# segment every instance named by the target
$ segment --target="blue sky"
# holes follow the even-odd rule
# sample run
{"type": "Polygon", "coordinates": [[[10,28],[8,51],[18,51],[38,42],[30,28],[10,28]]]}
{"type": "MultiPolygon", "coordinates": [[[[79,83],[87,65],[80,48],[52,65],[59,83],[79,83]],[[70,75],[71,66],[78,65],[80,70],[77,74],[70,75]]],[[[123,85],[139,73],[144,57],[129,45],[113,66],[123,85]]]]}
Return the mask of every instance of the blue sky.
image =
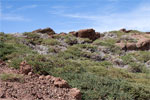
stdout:
{"type": "Polygon", "coordinates": [[[97,31],[101,32],[113,30],[119,30],[120,28],[135,29],[142,31],[150,31],[150,0],[0,0],[0,31],[3,32],[7,33],[22,32],[28,32],[36,29],[41,28],[51,27],[55,31],[59,33],[60,32],[67,32],[75,30],[83,29],[88,28],[93,28],[97,31]]]}

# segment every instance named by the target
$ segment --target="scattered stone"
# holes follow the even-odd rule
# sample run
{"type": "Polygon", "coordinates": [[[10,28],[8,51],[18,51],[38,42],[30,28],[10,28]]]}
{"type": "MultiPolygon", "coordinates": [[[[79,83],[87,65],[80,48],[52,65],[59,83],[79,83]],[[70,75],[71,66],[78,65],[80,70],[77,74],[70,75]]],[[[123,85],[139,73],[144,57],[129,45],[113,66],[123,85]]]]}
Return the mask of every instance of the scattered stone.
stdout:
{"type": "Polygon", "coordinates": [[[46,80],[50,80],[51,78],[50,74],[49,76],[48,74],[45,78],[46,80]]]}
{"type": "Polygon", "coordinates": [[[0,98],[5,98],[5,94],[3,90],[0,88],[0,98]]]}
{"type": "Polygon", "coordinates": [[[29,72],[28,75],[31,76],[32,74],[32,72],[29,72]]]}
{"type": "Polygon", "coordinates": [[[40,78],[38,79],[43,80],[45,78],[44,75],[42,75],[38,77],[40,78]]]}
{"type": "MultiPolygon", "coordinates": [[[[68,83],[64,80],[63,79],[54,77],[49,75],[45,76],[44,75],[38,76],[40,75],[29,72],[28,75],[25,75],[24,76],[24,82],[7,82],[0,80],[0,100],[81,100],[78,94],[79,91],[77,90],[75,90],[73,92],[72,88],[69,87],[68,83]],[[54,80],[54,82],[50,82],[50,80],[54,80]],[[32,77],[30,76],[29,75],[32,74],[32,77]],[[71,90],[71,95],[70,93],[71,90]],[[78,98],[80,99],[75,99],[78,98]]],[[[4,72],[12,73],[13,74],[17,73],[19,76],[19,74],[16,69],[12,69],[6,66],[7,67],[0,67],[0,74],[2,74],[4,72]]],[[[27,64],[25,61],[20,64],[22,66],[27,64]]]]}

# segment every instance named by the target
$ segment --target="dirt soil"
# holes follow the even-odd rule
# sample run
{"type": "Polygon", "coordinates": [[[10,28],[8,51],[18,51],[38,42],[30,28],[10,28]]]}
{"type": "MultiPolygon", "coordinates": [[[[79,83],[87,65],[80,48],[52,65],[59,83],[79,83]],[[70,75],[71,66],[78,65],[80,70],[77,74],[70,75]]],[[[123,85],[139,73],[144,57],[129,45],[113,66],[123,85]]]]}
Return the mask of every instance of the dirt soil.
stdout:
{"type": "Polygon", "coordinates": [[[14,74],[18,76],[22,76],[21,79],[7,80],[2,80],[2,78],[0,78],[0,100],[81,100],[81,95],[79,90],[75,88],[71,88],[68,86],[66,84],[64,88],[62,84],[62,86],[58,83],[61,83],[61,81],[55,82],[57,80],[62,80],[62,79],[54,77],[49,75],[47,76],[41,76],[36,74],[30,73],[26,75],[20,73],[19,70],[14,69],[7,67],[7,65],[0,63],[0,75],[7,74],[14,74]]]}

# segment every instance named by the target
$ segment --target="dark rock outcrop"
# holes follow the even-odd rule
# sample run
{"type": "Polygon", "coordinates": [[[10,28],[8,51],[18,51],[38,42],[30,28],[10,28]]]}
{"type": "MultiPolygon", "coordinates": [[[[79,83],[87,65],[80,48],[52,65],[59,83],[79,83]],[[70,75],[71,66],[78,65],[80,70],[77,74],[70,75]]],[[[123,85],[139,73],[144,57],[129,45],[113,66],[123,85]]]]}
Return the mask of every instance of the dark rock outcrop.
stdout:
{"type": "Polygon", "coordinates": [[[149,50],[150,48],[150,39],[141,39],[141,41],[140,39],[136,45],[138,49],[143,50],[149,50]]]}
{"type": "Polygon", "coordinates": [[[46,29],[38,29],[34,31],[31,32],[36,33],[44,33],[42,34],[47,33],[49,35],[54,35],[56,33],[52,30],[54,29],[48,28],[44,28],[46,29]]]}
{"type": "Polygon", "coordinates": [[[127,33],[128,33],[132,31],[133,30],[127,30],[124,28],[119,30],[122,32],[127,33]]]}
{"type": "Polygon", "coordinates": [[[95,32],[95,30],[93,29],[84,29],[80,30],[76,32],[74,31],[68,33],[71,34],[77,37],[84,38],[89,38],[91,40],[95,40],[99,38],[100,38],[100,33],[99,32],[95,32]]]}

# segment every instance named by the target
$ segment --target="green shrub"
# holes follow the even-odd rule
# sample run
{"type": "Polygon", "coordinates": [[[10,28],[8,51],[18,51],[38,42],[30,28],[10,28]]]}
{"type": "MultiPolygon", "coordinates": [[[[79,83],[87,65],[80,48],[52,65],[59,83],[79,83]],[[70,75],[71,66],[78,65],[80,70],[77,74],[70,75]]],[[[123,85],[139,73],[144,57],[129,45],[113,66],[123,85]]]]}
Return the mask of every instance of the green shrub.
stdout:
{"type": "Polygon", "coordinates": [[[19,67],[21,62],[24,61],[23,58],[16,57],[12,59],[11,58],[11,62],[9,62],[9,66],[15,68],[15,69],[19,69],[19,67]]]}
{"type": "Polygon", "coordinates": [[[121,56],[121,60],[122,59],[124,64],[129,64],[133,62],[134,62],[134,60],[132,54],[128,54],[124,56],[121,56]]]}
{"type": "Polygon", "coordinates": [[[53,66],[53,62],[45,57],[45,56],[37,54],[38,55],[28,55],[25,59],[29,65],[30,64],[32,66],[35,73],[44,74],[48,75],[46,74],[48,74],[48,70],[50,70],[53,66]]]}
{"type": "Polygon", "coordinates": [[[105,47],[109,49],[109,51],[110,51],[115,54],[121,54],[122,52],[122,51],[119,47],[118,48],[115,44],[117,40],[115,39],[108,39],[104,40],[96,40],[92,43],[95,45],[107,46],[105,47]]]}
{"type": "Polygon", "coordinates": [[[42,38],[40,38],[40,35],[35,33],[28,32],[24,32],[26,33],[22,33],[26,36],[28,36],[26,38],[28,42],[34,45],[36,44],[40,44],[42,42],[42,38]]]}
{"type": "Polygon", "coordinates": [[[82,100],[100,100],[100,99],[104,100],[108,100],[108,99],[112,100],[116,99],[117,100],[140,100],[144,98],[144,99],[148,99],[150,96],[150,91],[148,90],[150,87],[143,87],[143,86],[120,79],[114,79],[106,77],[100,77],[91,73],[86,72],[80,73],[67,73],[63,72],[58,74],[60,75],[60,76],[69,82],[69,83],[72,87],[76,87],[80,89],[82,93],[82,100]]]}
{"type": "Polygon", "coordinates": [[[62,50],[60,48],[54,47],[49,47],[48,52],[51,53],[58,53],[62,50]]]}
{"type": "Polygon", "coordinates": [[[150,52],[148,51],[139,51],[135,53],[133,53],[133,55],[139,62],[144,63],[145,63],[150,60],[150,52]]]}
{"type": "Polygon", "coordinates": [[[77,38],[73,36],[71,37],[69,37],[65,39],[65,42],[70,45],[73,45],[78,43],[77,38]]]}
{"type": "Polygon", "coordinates": [[[8,55],[14,52],[15,50],[13,46],[11,45],[6,44],[2,42],[0,42],[0,59],[5,60],[7,60],[7,55],[8,55]]]}
{"type": "Polygon", "coordinates": [[[67,50],[66,50],[63,52],[58,53],[58,57],[63,57],[65,59],[76,59],[80,57],[81,57],[82,53],[81,49],[77,47],[71,46],[72,47],[68,47],[67,50]]]}
{"type": "Polygon", "coordinates": [[[54,39],[50,38],[52,39],[44,39],[42,42],[42,44],[47,45],[59,45],[60,43],[58,40],[54,39]]]}
{"type": "Polygon", "coordinates": [[[119,37],[121,37],[123,35],[128,34],[120,31],[111,31],[108,33],[115,34],[119,37]]]}
{"type": "Polygon", "coordinates": [[[88,38],[79,38],[79,40],[83,42],[80,42],[83,44],[88,43],[92,43],[93,41],[88,38]]]}
{"type": "Polygon", "coordinates": [[[77,44],[72,47],[74,47],[82,49],[84,49],[88,50],[92,52],[96,52],[97,50],[97,46],[90,44],[77,44]]]}
{"type": "Polygon", "coordinates": [[[129,65],[131,66],[127,69],[130,71],[134,73],[145,73],[149,70],[144,66],[144,64],[133,62],[132,61],[129,65]]]}

